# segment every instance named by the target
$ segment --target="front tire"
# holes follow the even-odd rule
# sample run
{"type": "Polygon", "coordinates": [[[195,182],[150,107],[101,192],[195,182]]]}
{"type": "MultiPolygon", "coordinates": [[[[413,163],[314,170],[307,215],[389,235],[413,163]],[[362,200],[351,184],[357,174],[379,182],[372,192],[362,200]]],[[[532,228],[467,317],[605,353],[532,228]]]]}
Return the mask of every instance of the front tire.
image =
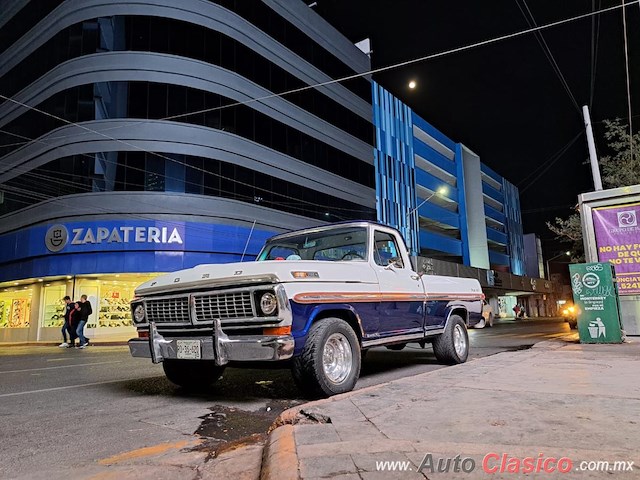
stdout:
{"type": "Polygon", "coordinates": [[[178,386],[188,390],[205,390],[218,380],[226,367],[216,365],[214,361],[206,360],[165,360],[162,362],[165,375],[169,381],[178,386]]]}
{"type": "Polygon", "coordinates": [[[338,318],[325,318],[313,324],[310,330],[302,353],[293,359],[292,370],[294,381],[303,393],[311,397],[326,397],[350,391],[354,388],[359,376],[361,365],[361,353],[358,339],[354,331],[348,323],[338,318]]]}
{"type": "Polygon", "coordinates": [[[441,363],[450,365],[463,363],[467,360],[469,352],[469,340],[467,330],[465,324],[460,316],[456,315],[451,315],[444,332],[436,337],[433,342],[433,349],[437,360],[441,363]]]}

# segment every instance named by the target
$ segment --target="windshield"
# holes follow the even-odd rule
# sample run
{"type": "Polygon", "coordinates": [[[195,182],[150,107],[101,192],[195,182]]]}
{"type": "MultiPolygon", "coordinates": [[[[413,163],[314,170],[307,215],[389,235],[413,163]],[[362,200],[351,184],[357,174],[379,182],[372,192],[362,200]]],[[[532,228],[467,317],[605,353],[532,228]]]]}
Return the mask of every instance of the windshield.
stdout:
{"type": "Polygon", "coordinates": [[[273,260],[309,260],[332,261],[366,261],[367,255],[367,229],[363,227],[349,227],[347,228],[336,228],[324,230],[318,232],[276,239],[267,243],[258,257],[258,261],[273,260]]]}

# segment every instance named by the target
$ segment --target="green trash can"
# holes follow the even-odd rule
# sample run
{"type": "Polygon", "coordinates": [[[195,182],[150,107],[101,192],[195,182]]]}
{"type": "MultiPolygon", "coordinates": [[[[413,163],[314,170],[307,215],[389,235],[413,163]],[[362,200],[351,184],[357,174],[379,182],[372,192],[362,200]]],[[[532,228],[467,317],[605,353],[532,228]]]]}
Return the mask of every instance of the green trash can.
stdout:
{"type": "Polygon", "coordinates": [[[619,299],[614,267],[610,262],[600,262],[599,263],[573,264],[569,265],[574,303],[578,310],[578,330],[581,343],[622,343],[624,336],[620,316],[619,299]]]}

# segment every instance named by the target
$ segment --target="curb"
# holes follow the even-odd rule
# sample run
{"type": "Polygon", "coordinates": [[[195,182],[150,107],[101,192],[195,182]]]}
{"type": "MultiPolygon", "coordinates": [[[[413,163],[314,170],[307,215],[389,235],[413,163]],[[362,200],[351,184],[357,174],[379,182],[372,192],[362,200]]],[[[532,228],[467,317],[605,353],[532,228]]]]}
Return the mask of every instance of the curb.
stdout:
{"type": "Polygon", "coordinates": [[[262,465],[260,473],[260,480],[269,480],[273,479],[284,480],[297,480],[300,478],[299,465],[294,433],[294,426],[290,424],[277,428],[271,432],[263,451],[262,465]]]}
{"type": "Polygon", "coordinates": [[[312,401],[287,409],[278,416],[269,429],[267,442],[264,448],[260,480],[300,480],[299,461],[295,439],[295,426],[298,422],[298,417],[302,410],[308,410],[316,406],[335,402],[359,394],[378,389],[394,381],[391,381],[366,387],[330,397],[312,401]]]}

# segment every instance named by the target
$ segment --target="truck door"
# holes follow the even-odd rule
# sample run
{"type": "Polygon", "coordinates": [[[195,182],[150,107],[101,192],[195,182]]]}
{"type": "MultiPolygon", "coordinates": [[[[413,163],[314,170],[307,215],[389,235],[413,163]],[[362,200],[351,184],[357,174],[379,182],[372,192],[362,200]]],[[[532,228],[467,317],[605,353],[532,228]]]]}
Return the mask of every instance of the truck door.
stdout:
{"type": "Polygon", "coordinates": [[[380,304],[379,308],[380,332],[380,337],[403,335],[418,339],[423,335],[424,309],[425,293],[423,284],[420,278],[412,269],[410,264],[404,259],[396,239],[394,235],[383,231],[375,230],[374,234],[373,257],[374,262],[373,267],[378,279],[380,291],[380,304]]]}

